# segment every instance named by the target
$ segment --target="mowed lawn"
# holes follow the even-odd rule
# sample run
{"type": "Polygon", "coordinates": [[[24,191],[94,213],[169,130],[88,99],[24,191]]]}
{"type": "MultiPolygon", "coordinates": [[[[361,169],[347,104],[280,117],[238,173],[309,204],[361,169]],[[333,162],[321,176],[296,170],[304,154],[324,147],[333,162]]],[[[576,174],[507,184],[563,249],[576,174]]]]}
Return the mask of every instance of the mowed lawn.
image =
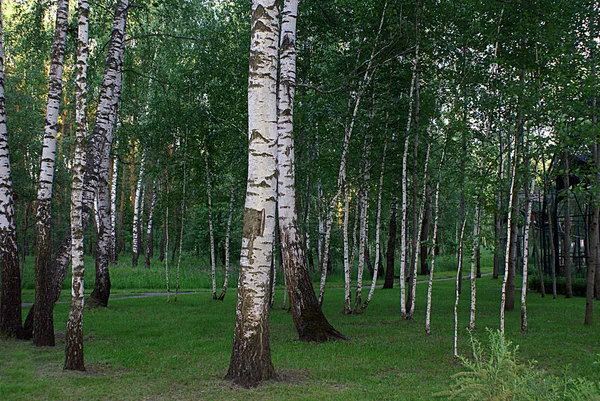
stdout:
{"type": "MultiPolygon", "coordinates": [[[[462,369],[452,356],[453,314],[455,281],[435,281],[431,336],[424,333],[426,283],[417,285],[418,299],[414,320],[404,322],[399,315],[399,290],[376,290],[373,301],[363,315],[342,316],[343,290],[333,284],[326,291],[324,309],[331,323],[352,340],[322,344],[302,343],[297,340],[290,313],[281,309],[283,290],[277,290],[271,317],[271,346],[273,362],[280,377],[255,389],[245,390],[223,380],[229,364],[235,316],[235,289],[230,290],[224,302],[213,301],[209,293],[180,295],[177,302],[166,302],[166,297],[118,299],[117,293],[106,309],[86,310],[84,321],[86,373],[63,371],[64,351],[64,333],[68,310],[68,303],[58,304],[54,312],[58,346],[51,348],[36,348],[29,343],[0,338],[0,400],[346,400],[432,400],[434,393],[447,390],[452,382],[451,376],[462,369]]],[[[600,365],[596,364],[600,350],[600,325],[598,316],[592,326],[583,326],[585,299],[544,298],[532,291],[528,299],[529,333],[520,333],[520,308],[507,314],[507,338],[520,346],[521,361],[535,360],[539,368],[560,375],[566,370],[570,376],[600,381],[600,365]]],[[[487,276],[478,280],[478,329],[473,333],[485,343],[488,337],[485,328],[497,329],[499,325],[501,281],[487,276]]],[[[465,282],[459,313],[459,352],[470,356],[467,327],[469,318],[469,284],[465,282]]],[[[597,314],[600,318],[600,303],[596,303],[597,314]]]]}

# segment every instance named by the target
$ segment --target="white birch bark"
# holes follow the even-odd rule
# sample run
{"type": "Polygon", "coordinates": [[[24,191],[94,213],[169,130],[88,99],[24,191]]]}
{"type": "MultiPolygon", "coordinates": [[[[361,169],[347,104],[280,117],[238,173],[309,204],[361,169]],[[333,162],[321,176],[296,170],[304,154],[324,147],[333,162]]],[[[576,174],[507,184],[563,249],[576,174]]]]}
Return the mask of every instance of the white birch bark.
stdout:
{"type": "Polygon", "coordinates": [[[165,259],[164,257],[165,263],[165,276],[166,286],[167,298],[167,302],[170,302],[170,294],[171,292],[169,280],[169,267],[168,263],[169,259],[168,255],[169,243],[169,209],[168,204],[165,211],[165,259]]]}
{"type": "Polygon", "coordinates": [[[464,238],[464,234],[467,218],[467,212],[465,214],[460,232],[459,243],[459,256],[457,273],[456,280],[456,287],[454,309],[454,333],[453,342],[454,358],[456,359],[459,357],[458,352],[458,307],[460,295],[460,281],[462,274],[462,250],[464,238]]]}
{"type": "Polygon", "coordinates": [[[226,228],[225,241],[225,276],[223,285],[221,293],[218,298],[219,300],[223,300],[227,291],[230,272],[230,240],[231,226],[233,218],[233,211],[235,196],[235,184],[236,183],[232,182],[230,194],[229,212],[227,224],[226,228]]]}
{"type": "Polygon", "coordinates": [[[317,267],[318,265],[321,272],[323,268],[322,264],[323,260],[323,245],[325,232],[324,231],[323,212],[322,208],[323,202],[323,190],[322,185],[320,179],[317,187],[319,211],[318,216],[318,230],[317,245],[318,251],[317,249],[318,260],[317,267]]]}
{"type": "MultiPolygon", "coordinates": [[[[523,240],[522,271],[521,315],[521,329],[524,333],[528,331],[527,313],[527,307],[526,302],[527,298],[528,278],[528,268],[529,246],[529,234],[532,217],[532,211],[533,197],[535,189],[535,174],[533,174],[526,200],[526,218],[524,227],[523,240]]],[[[534,167],[533,172],[537,169],[534,167]]],[[[544,280],[542,276],[540,280],[544,280]]]]}
{"type": "Polygon", "coordinates": [[[439,214],[439,198],[442,169],[444,165],[446,155],[447,137],[446,137],[438,170],[438,179],[437,179],[434,197],[434,221],[432,237],[433,239],[430,250],[431,263],[428,284],[427,298],[426,317],[425,330],[427,334],[431,334],[431,320],[432,298],[432,291],[435,267],[436,245],[438,228],[439,214]]]}
{"type": "Polygon", "coordinates": [[[143,181],[145,173],[145,162],[146,156],[144,152],[142,157],[139,174],[137,182],[133,207],[132,242],[132,266],[138,266],[139,250],[139,237],[141,220],[140,217],[142,205],[142,195],[143,181]]]}
{"type": "MultiPolygon", "coordinates": [[[[427,191],[428,171],[429,160],[431,148],[431,144],[428,143],[426,154],[423,176],[423,184],[421,201],[418,213],[418,221],[415,229],[417,233],[422,233],[423,226],[424,207],[426,202],[427,191]]],[[[411,319],[414,313],[416,300],[416,289],[418,265],[419,260],[418,257],[418,252],[419,246],[418,245],[412,248],[415,250],[415,254],[412,259],[413,265],[411,274],[414,279],[411,282],[411,292],[412,296],[410,299],[410,304],[408,307],[407,318],[411,319]]]]}
{"type": "Polygon", "coordinates": [[[63,86],[62,84],[63,64],[68,23],[68,0],[58,0],[54,40],[52,49],[48,95],[43,138],[43,145],[37,197],[36,230],[35,294],[33,342],[38,346],[54,346],[55,341],[53,324],[51,292],[52,278],[50,262],[52,241],[51,236],[51,205],[54,177],[59,110],[63,86]]]}
{"type": "Polygon", "coordinates": [[[509,199],[507,223],[507,234],[504,274],[502,285],[501,298],[500,323],[500,331],[502,335],[504,335],[505,329],[505,314],[506,294],[506,290],[510,266],[510,247],[512,232],[513,206],[513,202],[516,178],[517,165],[518,156],[516,151],[514,151],[511,175],[511,181],[509,193],[509,199]]]}
{"type": "Polygon", "coordinates": [[[155,207],[156,203],[157,193],[156,182],[153,182],[152,189],[151,198],[149,207],[147,228],[146,229],[146,240],[145,261],[146,267],[149,268],[152,251],[153,243],[152,239],[153,229],[153,220],[155,207]]]}
{"type": "Polygon", "coordinates": [[[0,2],[0,251],[1,271],[0,324],[0,334],[16,337],[20,337],[22,326],[21,285],[21,273],[19,263],[17,243],[16,227],[14,219],[14,196],[8,144],[8,131],[6,121],[4,57],[2,22],[2,5],[0,2]]]}
{"type": "Polygon", "coordinates": [[[208,157],[208,152],[206,148],[204,150],[204,156],[206,176],[206,187],[207,193],[209,229],[210,249],[211,276],[212,288],[212,294],[213,300],[217,300],[216,273],[215,246],[214,236],[213,221],[212,200],[212,196],[211,181],[209,164],[208,157]]]}
{"type": "Polygon", "coordinates": [[[88,43],[89,17],[89,5],[87,0],[78,0],[78,28],[76,78],[76,133],[75,152],[73,164],[71,200],[71,226],[72,248],[71,252],[72,268],[72,289],[71,306],[66,329],[65,369],[72,370],[85,370],[83,350],[83,318],[84,296],[84,254],[82,208],[83,194],[83,180],[85,172],[85,140],[87,133],[86,107],[87,103],[87,63],[89,50],[88,43]]]}
{"type": "Polygon", "coordinates": [[[474,330],[476,327],[476,282],[477,278],[476,269],[476,260],[479,247],[480,226],[481,212],[480,198],[478,196],[475,207],[475,211],[473,231],[473,241],[470,264],[470,273],[471,293],[470,297],[471,301],[470,306],[470,321],[469,326],[470,330],[474,330]]]}
{"type": "Polygon", "coordinates": [[[271,265],[275,226],[277,186],[276,178],[277,162],[277,79],[279,19],[278,0],[252,0],[251,41],[248,87],[248,170],[242,243],[233,347],[230,366],[226,377],[235,383],[247,387],[255,387],[260,381],[272,379],[275,373],[271,360],[269,334],[269,274],[271,265]]]}
{"type": "MultiPolygon", "coordinates": [[[[117,260],[117,238],[116,234],[117,214],[117,201],[116,203],[117,195],[118,171],[118,158],[116,154],[113,157],[111,182],[110,209],[111,230],[110,233],[110,260],[112,264],[116,264],[117,260]]],[[[117,147],[119,143],[115,143],[115,147],[117,147]]]]}
{"type": "MultiPolygon", "coordinates": [[[[349,213],[349,192],[347,186],[344,189],[344,203],[343,228],[343,252],[344,274],[344,314],[350,314],[352,310],[351,307],[351,263],[349,257],[349,239],[348,235],[349,213]]],[[[356,241],[356,236],[354,236],[354,244],[356,241]]],[[[357,220],[355,216],[355,227],[357,220]]],[[[357,203],[357,211],[358,209],[358,201],[357,203]]]]}

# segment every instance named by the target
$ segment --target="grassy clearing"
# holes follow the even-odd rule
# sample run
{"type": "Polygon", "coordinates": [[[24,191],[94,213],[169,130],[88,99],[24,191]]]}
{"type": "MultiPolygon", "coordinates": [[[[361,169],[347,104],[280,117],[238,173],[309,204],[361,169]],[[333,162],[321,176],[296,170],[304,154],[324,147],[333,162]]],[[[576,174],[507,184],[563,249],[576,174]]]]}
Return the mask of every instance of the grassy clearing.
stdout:
{"type": "MultiPolygon", "coordinates": [[[[212,301],[209,293],[180,295],[178,303],[167,303],[165,297],[134,299],[113,299],[107,309],[85,311],[85,346],[87,373],[63,372],[64,332],[69,304],[56,305],[55,317],[58,345],[54,348],[37,349],[29,343],[0,339],[0,400],[107,400],[198,400],[355,400],[431,400],[432,394],[447,390],[452,383],[450,376],[463,369],[452,359],[454,281],[447,280],[434,283],[433,335],[424,335],[425,284],[419,284],[416,314],[414,321],[402,321],[399,315],[399,290],[377,290],[374,299],[364,315],[342,316],[343,291],[333,283],[326,294],[324,308],[332,324],[352,341],[317,344],[298,343],[289,312],[281,310],[282,290],[278,289],[271,317],[271,341],[273,362],[281,378],[252,390],[242,390],[223,380],[230,358],[235,309],[235,293],[231,291],[224,302],[212,301]]],[[[507,337],[519,346],[522,361],[536,360],[540,368],[560,375],[568,364],[570,375],[600,381],[600,366],[594,364],[600,351],[600,323],[583,327],[584,299],[543,299],[533,292],[529,298],[529,334],[521,334],[519,310],[507,314],[507,337]]],[[[484,327],[497,329],[499,320],[500,281],[485,277],[478,284],[478,329],[475,334],[484,344],[487,338],[484,327]]],[[[465,292],[460,303],[460,350],[467,355],[470,351],[467,332],[469,301],[465,292]]],[[[113,282],[119,289],[118,274],[114,269],[113,282]]],[[[136,270],[128,270],[130,277],[136,270]]]]}

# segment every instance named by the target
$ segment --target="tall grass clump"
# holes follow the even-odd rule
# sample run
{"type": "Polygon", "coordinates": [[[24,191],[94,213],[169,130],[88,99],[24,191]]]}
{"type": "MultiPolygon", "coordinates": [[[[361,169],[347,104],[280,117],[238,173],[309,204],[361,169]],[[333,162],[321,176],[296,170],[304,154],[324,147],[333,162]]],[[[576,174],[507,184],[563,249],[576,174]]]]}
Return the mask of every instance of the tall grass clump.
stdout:
{"type": "Polygon", "coordinates": [[[451,376],[454,381],[449,391],[435,394],[437,396],[454,399],[508,401],[581,401],[600,400],[600,384],[581,378],[570,378],[569,373],[569,366],[565,367],[562,376],[553,375],[536,368],[535,360],[524,364],[518,360],[518,345],[514,345],[499,332],[488,329],[489,337],[489,344],[487,348],[471,334],[470,340],[472,353],[472,359],[463,356],[459,356],[460,361],[466,370],[451,376]]]}

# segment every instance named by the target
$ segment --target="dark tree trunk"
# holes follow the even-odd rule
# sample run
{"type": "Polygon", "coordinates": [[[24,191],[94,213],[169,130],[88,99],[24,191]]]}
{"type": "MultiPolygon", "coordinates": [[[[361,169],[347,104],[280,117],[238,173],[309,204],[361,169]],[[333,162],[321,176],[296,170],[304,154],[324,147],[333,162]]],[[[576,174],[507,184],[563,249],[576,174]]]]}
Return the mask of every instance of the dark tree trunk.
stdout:
{"type": "Polygon", "coordinates": [[[167,236],[166,229],[166,219],[164,223],[163,221],[161,239],[159,247],[159,261],[162,262],[164,261],[165,257],[166,237],[167,236]]]}
{"type": "Polygon", "coordinates": [[[389,289],[393,288],[394,280],[394,273],[396,237],[397,227],[396,219],[397,207],[397,201],[394,196],[391,207],[390,220],[388,235],[388,244],[386,252],[386,265],[385,280],[383,286],[384,289],[389,289]]]}
{"type": "Polygon", "coordinates": [[[564,164],[565,172],[564,179],[565,183],[564,206],[563,210],[564,212],[564,230],[563,247],[564,263],[565,285],[565,294],[566,298],[572,298],[573,296],[572,288],[571,265],[571,231],[570,198],[569,191],[570,193],[569,164],[568,158],[569,156],[568,152],[564,152],[563,156],[564,158],[564,164]]]}

